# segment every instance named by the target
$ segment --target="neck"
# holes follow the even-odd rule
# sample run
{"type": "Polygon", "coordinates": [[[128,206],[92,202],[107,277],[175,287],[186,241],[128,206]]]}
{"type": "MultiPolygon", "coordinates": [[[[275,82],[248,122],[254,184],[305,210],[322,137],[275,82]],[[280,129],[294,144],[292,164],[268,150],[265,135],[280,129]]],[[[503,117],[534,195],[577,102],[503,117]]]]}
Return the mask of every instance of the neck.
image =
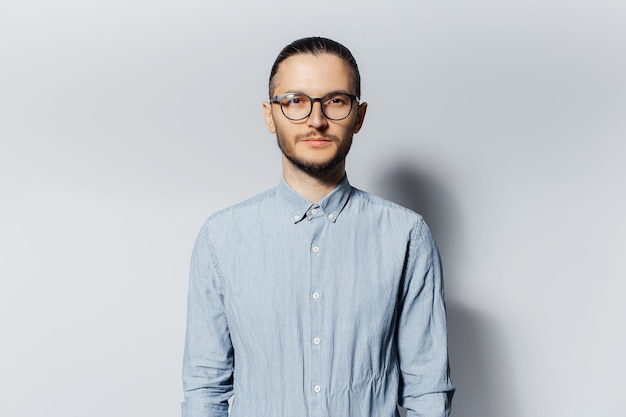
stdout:
{"type": "Polygon", "coordinates": [[[332,191],[341,181],[345,175],[345,160],[328,171],[314,174],[303,171],[297,168],[283,156],[283,176],[285,181],[292,189],[313,203],[317,203],[332,191]]]}

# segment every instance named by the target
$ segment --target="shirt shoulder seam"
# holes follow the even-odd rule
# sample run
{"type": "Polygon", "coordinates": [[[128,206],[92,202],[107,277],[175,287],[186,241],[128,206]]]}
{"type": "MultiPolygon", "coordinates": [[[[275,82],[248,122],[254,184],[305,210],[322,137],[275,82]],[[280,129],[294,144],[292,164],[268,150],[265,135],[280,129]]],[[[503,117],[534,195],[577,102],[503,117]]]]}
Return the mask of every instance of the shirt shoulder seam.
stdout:
{"type": "Polygon", "coordinates": [[[422,216],[418,213],[411,209],[394,202],[381,197],[359,189],[352,186],[354,196],[363,200],[370,204],[377,206],[382,206],[394,210],[400,211],[410,215],[415,216],[415,224],[418,225],[419,223],[424,221],[422,216]]]}
{"type": "Polygon", "coordinates": [[[219,210],[215,212],[208,217],[207,221],[213,220],[232,212],[244,209],[254,205],[259,204],[264,201],[274,197],[277,193],[276,187],[274,188],[247,199],[241,202],[225,208],[219,210]]]}

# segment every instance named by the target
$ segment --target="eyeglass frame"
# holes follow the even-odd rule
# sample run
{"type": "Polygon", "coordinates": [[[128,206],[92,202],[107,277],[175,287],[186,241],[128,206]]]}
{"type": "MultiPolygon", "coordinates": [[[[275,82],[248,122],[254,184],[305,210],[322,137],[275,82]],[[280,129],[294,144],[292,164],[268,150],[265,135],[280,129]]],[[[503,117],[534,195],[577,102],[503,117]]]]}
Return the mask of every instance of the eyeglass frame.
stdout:
{"type": "Polygon", "coordinates": [[[283,94],[277,95],[269,99],[269,103],[272,104],[277,102],[280,106],[282,114],[290,121],[301,121],[307,119],[311,114],[313,110],[313,105],[315,102],[319,102],[321,111],[325,118],[334,121],[339,121],[344,120],[350,116],[355,102],[359,105],[359,98],[355,95],[343,92],[331,92],[320,98],[313,98],[304,93],[296,92],[291,92],[283,94]],[[310,101],[310,109],[307,115],[301,118],[294,119],[287,116],[283,108],[282,99],[290,95],[301,95],[307,97],[310,101]],[[329,96],[340,94],[349,97],[351,101],[350,109],[347,115],[338,119],[329,117],[324,111],[323,100],[329,96]]]}

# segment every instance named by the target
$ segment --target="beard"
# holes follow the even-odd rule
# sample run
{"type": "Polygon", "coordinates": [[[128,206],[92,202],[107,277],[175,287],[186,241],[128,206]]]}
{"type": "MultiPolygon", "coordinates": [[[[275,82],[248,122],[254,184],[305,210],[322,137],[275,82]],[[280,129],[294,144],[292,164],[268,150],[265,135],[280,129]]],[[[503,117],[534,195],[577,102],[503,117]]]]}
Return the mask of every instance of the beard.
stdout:
{"type": "MultiPolygon", "coordinates": [[[[344,161],[350,150],[352,142],[352,137],[346,137],[343,141],[339,141],[337,137],[325,135],[321,136],[332,138],[335,142],[340,144],[336,153],[326,160],[322,161],[310,161],[296,155],[294,149],[295,145],[290,145],[282,136],[280,132],[276,131],[277,142],[278,146],[285,157],[296,167],[306,173],[316,177],[324,177],[328,174],[332,173],[336,166],[344,161]]],[[[303,135],[302,139],[311,135],[303,135]]]]}

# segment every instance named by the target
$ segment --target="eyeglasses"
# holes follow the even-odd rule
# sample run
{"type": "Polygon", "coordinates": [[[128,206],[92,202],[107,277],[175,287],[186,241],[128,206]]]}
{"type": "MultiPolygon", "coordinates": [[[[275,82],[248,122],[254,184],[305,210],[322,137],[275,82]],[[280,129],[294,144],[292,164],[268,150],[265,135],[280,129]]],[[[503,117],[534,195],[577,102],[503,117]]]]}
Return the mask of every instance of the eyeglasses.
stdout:
{"type": "Polygon", "coordinates": [[[308,118],[311,114],[314,102],[319,102],[321,106],[321,110],[324,116],[330,120],[342,120],[346,118],[350,115],[354,101],[358,103],[357,96],[344,93],[330,93],[321,98],[312,98],[305,94],[301,93],[286,93],[269,98],[270,103],[278,102],[285,117],[293,121],[299,121],[308,118]]]}

